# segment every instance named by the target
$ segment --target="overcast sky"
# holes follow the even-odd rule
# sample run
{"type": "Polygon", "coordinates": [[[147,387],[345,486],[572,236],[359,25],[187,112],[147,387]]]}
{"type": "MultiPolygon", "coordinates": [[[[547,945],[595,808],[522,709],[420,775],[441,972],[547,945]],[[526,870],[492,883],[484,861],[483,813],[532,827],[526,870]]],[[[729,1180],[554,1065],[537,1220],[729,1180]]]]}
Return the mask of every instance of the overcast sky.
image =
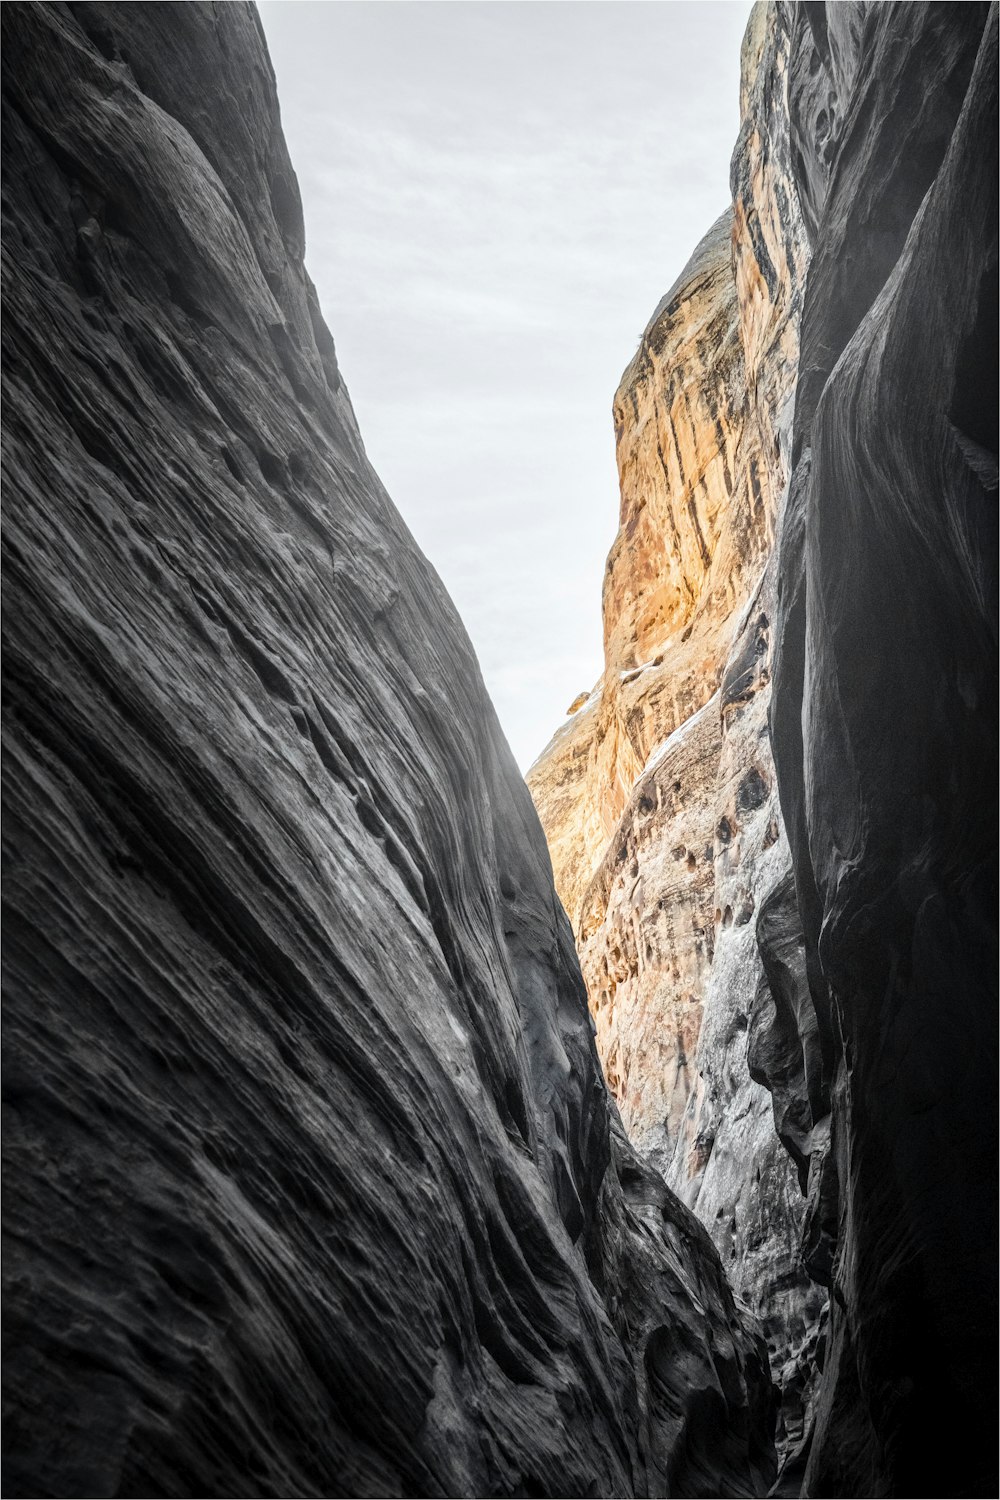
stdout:
{"type": "Polygon", "coordinates": [[[618,496],[611,411],[614,391],[656,303],[728,200],[728,166],[738,127],[739,52],[749,0],[637,0],[471,3],[467,0],[263,0],[260,9],[277,78],[283,123],[304,202],[308,265],[332,333],[369,456],[463,616],[510,744],[523,770],[544,746],[577,693],[592,686],[602,668],[601,587],[605,557],[617,530],[618,496]]]}

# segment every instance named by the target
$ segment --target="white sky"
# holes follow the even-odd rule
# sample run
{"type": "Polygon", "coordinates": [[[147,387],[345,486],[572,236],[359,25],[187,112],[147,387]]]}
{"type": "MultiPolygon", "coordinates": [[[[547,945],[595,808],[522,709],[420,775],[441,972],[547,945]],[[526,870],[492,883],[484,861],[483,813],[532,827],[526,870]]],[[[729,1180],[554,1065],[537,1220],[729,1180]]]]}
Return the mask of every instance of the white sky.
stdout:
{"type": "Polygon", "coordinates": [[[617,383],[657,302],[729,199],[728,167],[738,128],[739,51],[750,0],[308,0],[262,0],[259,6],[277,78],[283,124],[305,207],[307,258],[371,460],[463,616],[505,731],[522,770],[539,754],[577,693],[592,686],[602,667],[601,583],[619,512],[611,407],[617,383]]]}

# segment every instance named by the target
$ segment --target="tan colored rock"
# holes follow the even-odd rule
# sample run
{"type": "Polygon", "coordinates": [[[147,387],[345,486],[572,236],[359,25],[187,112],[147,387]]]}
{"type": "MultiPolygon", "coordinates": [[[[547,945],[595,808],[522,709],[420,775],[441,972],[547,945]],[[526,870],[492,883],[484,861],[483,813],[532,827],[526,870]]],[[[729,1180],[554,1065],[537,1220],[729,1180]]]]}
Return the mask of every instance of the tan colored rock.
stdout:
{"type": "Polygon", "coordinates": [[[585,898],[577,932],[578,949],[597,1029],[598,1049],[628,1132],[646,1149],[675,1140],[696,1078],[695,1054],[701,1027],[703,997],[712,961],[714,886],[711,800],[706,798],[722,748],[716,695],[669,736],[639,780],[585,898]]]}
{"type": "Polygon", "coordinates": [[[733,208],[712,227],[656,311],[615,395],[614,412],[621,497],[620,528],[609,556],[603,592],[605,672],[594,694],[557,734],[527,775],[549,842],[558,889],[573,923],[604,1068],[630,1134],[707,1224],[736,1288],[765,1324],[776,1378],[785,1391],[780,1438],[789,1446],[801,1430],[805,1399],[800,1350],[814,1338],[822,1296],[807,1280],[798,1251],[802,1203],[794,1171],[774,1132],[770,1097],[747,1073],[747,1020],[762,973],[755,940],[756,909],[788,866],[767,730],[774,581],[771,557],[790,466],[791,409],[798,357],[798,319],[809,250],[791,174],[787,95],[790,12],[781,4],[760,4],[752,11],[742,50],[741,129],[732,165],[733,208]]]}
{"type": "Polygon", "coordinates": [[[577,930],[585,897],[635,786],[657,748],[716,692],[725,659],[740,549],[732,534],[747,529],[731,504],[732,476],[745,393],[731,244],[732,214],[727,211],[703,239],[680,277],[659,304],[619,385],[614,411],[621,502],[619,531],[608,558],[603,591],[605,671],[592,696],[557,734],[526,777],[548,835],[559,894],[577,930]]]}

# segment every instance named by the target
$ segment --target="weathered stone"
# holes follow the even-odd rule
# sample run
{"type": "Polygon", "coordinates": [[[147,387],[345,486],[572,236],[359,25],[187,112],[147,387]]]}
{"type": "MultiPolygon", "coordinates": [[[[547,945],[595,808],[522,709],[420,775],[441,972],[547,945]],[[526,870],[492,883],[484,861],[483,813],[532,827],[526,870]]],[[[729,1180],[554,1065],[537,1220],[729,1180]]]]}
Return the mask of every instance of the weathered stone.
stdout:
{"type": "Polygon", "coordinates": [[[500,733],[456,613],[370,469],[303,259],[302,216],[258,19],[247,6],[3,6],[5,1131],[6,1495],[759,1494],[773,1474],[764,1347],[732,1297],[709,1236],[627,1144],[601,1077],[569,927],[556,901],[539,821],[500,733]]]}
{"type": "Polygon", "coordinates": [[[736,443],[736,421],[745,397],[731,246],[732,216],[728,211],[713,226],[672,288],[660,301],[615,395],[614,417],[621,496],[620,530],[608,558],[603,591],[605,671],[587,704],[575,713],[526,777],[547,830],[559,895],[576,926],[586,894],[639,776],[667,737],[712,697],[726,647],[727,609],[718,603],[734,587],[727,569],[739,567],[744,519],[728,505],[736,443]]]}
{"type": "Polygon", "coordinates": [[[763,975],[754,935],[757,905],[789,866],[767,733],[775,575],[772,546],[789,467],[799,317],[808,250],[792,176],[786,87],[793,19],[787,6],[755,6],[743,44],[740,136],[732,160],[733,211],[714,226],[658,308],[614,400],[621,492],[621,528],[609,559],[604,594],[606,670],[590,701],[557,735],[527,776],[549,840],[558,889],[574,925],[604,1068],[631,1136],[709,1227],[740,1296],[755,1310],[767,1332],[774,1376],[782,1391],[779,1437],[784,1447],[799,1441],[805,1428],[810,1378],[800,1363],[790,1376],[792,1354],[814,1339],[824,1293],[811,1286],[799,1252],[803,1206],[794,1174],[774,1132],[770,1099],[747,1069],[747,1025],[763,975]]]}
{"type": "Polygon", "coordinates": [[[771,727],[782,802],[792,852],[801,943],[793,964],[777,972],[795,939],[789,925],[762,920],[760,936],[785,1043],[757,1050],[763,1073],[773,1067],[777,1117],[793,1112],[799,1154],[812,1116],[806,1235],[811,1268],[832,1286],[829,1342],[803,1494],[990,1495],[996,1493],[995,1417],[996,1171],[992,1140],[996,1089],[996,528],[997,38],[995,6],[801,6],[790,93],[800,195],[810,201],[814,252],[806,294],[794,430],[797,465],[782,526],[771,727]],[[818,131],[815,100],[834,104],[818,131]]]}

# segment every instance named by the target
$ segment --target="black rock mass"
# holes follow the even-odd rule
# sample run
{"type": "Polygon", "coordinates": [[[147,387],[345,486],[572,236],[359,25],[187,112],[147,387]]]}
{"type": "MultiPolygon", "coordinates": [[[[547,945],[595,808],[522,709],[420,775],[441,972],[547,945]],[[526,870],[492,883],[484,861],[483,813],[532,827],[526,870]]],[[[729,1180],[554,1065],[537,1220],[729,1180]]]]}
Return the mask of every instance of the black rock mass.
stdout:
{"type": "Polygon", "coordinates": [[[750,1318],[737,1308],[707,1234],[627,1145],[599,1069],[578,965],[533,806],[501,734],[462,625],[368,464],[303,258],[303,220],[259,20],[251,6],[6,4],[3,8],[4,430],[5,1495],[16,1496],[755,1495],[773,1474],[767,1354],[750,1318]]]}
{"type": "Polygon", "coordinates": [[[812,239],[794,416],[795,469],[782,521],[771,737],[798,901],[776,900],[757,928],[766,967],[782,969],[797,997],[784,1001],[794,1045],[777,1072],[783,1089],[812,1080],[799,1117],[813,1123],[805,1249],[811,1270],[831,1287],[829,1337],[803,1494],[823,1496],[992,1496],[996,1494],[997,680],[997,11],[982,4],[799,5],[790,66],[789,97],[797,185],[812,239]],[[797,925],[800,966],[781,959],[794,939],[797,925]]]}

